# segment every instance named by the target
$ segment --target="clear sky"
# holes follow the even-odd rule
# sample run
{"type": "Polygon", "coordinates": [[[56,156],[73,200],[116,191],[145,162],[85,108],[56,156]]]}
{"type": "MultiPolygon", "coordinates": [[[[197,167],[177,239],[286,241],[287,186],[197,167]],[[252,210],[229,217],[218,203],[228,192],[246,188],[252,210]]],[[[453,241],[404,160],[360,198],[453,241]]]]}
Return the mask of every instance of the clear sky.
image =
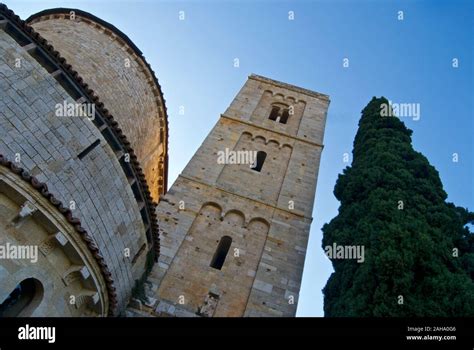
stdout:
{"type": "Polygon", "coordinates": [[[168,110],[170,131],[170,156],[169,185],[172,184],[251,73],[255,73],[330,95],[331,103],[329,110],[312,224],[298,309],[298,316],[323,316],[323,288],[333,268],[321,248],[321,226],[337,214],[339,204],[332,193],[337,176],[348,163],[343,162],[344,153],[351,153],[360,112],[373,96],[384,96],[394,102],[420,104],[421,119],[402,118],[413,131],[414,148],[423,153],[438,170],[450,201],[472,210],[474,206],[473,159],[473,108],[474,82],[473,61],[474,1],[365,1],[130,1],[78,1],[2,0],[23,19],[40,10],[56,7],[73,7],[89,12],[113,24],[129,36],[142,51],[155,71],[163,90],[168,110]],[[185,11],[185,21],[179,21],[179,11],[185,11]],[[349,68],[343,68],[343,58],[349,58],[349,68]],[[459,68],[453,68],[451,61],[458,58],[459,68]],[[288,20],[288,11],[294,11],[294,20],[288,20]],[[234,58],[239,58],[240,67],[234,68],[234,58]],[[403,11],[404,21],[398,20],[398,11],[403,11]],[[453,153],[458,153],[459,161],[453,163],[453,153]],[[179,106],[184,106],[184,115],[179,114],[179,106]]]}

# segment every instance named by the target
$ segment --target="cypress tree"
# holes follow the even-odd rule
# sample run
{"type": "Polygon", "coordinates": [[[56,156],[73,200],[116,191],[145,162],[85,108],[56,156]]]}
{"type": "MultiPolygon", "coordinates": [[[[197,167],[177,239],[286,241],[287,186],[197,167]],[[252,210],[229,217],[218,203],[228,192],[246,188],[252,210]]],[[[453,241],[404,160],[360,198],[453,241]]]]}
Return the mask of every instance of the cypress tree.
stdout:
{"type": "Polygon", "coordinates": [[[363,110],[353,147],[353,160],[351,166],[345,168],[338,178],[334,190],[334,195],[340,202],[339,214],[323,227],[323,249],[329,246],[364,246],[364,262],[358,262],[354,259],[337,259],[332,256],[333,272],[323,290],[325,315],[330,317],[345,316],[372,316],[376,317],[391,316],[421,317],[474,316],[474,236],[466,225],[474,222],[474,213],[445,201],[447,197],[437,171],[422,154],[414,150],[411,144],[411,132],[398,117],[381,117],[381,106],[388,103],[387,99],[374,97],[363,110]]]}

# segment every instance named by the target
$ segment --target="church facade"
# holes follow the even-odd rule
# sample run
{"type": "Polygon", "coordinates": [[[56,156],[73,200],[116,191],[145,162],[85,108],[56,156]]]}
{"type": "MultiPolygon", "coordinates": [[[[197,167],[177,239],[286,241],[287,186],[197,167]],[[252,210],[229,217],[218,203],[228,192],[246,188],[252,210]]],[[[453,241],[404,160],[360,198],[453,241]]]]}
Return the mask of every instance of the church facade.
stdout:
{"type": "Polygon", "coordinates": [[[310,226],[329,100],[328,96],[252,74],[171,188],[167,190],[168,128],[165,100],[153,71],[139,50],[128,37],[109,23],[80,10],[62,9],[47,10],[31,16],[25,23],[2,4],[0,10],[0,124],[0,253],[9,253],[0,262],[0,316],[234,316],[295,316],[310,226]],[[146,286],[145,301],[140,301],[131,291],[146,286]],[[236,153],[245,157],[231,159],[236,153]]]}

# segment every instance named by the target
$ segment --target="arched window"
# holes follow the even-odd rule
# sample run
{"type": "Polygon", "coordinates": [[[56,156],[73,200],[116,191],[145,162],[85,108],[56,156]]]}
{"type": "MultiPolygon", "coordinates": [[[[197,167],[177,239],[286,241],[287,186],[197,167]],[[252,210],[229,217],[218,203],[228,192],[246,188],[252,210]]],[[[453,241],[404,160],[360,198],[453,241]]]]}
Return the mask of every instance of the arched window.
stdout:
{"type": "Polygon", "coordinates": [[[286,124],[289,117],[289,109],[285,108],[282,113],[280,120],[280,123],[285,124],[286,124]]]}
{"type": "Polygon", "coordinates": [[[276,121],[278,116],[279,116],[280,112],[280,107],[276,106],[273,106],[270,114],[269,117],[270,120],[276,121]]]}
{"type": "Polygon", "coordinates": [[[228,236],[223,236],[219,242],[218,246],[214,255],[211,262],[210,267],[220,270],[221,270],[222,267],[224,263],[232,242],[232,238],[228,236]]]}
{"type": "Polygon", "coordinates": [[[256,171],[260,172],[262,168],[267,155],[264,151],[258,151],[257,153],[255,162],[251,165],[251,169],[256,171]]]}
{"type": "Polygon", "coordinates": [[[15,317],[22,316],[20,317],[30,316],[42,300],[43,294],[43,288],[40,282],[33,278],[28,278],[19,283],[15,288],[0,305],[0,317],[15,317]]]}
{"type": "Polygon", "coordinates": [[[289,106],[285,104],[281,104],[280,103],[276,104],[273,104],[272,107],[269,117],[270,120],[284,124],[286,124],[290,115],[289,110],[289,106]]]}

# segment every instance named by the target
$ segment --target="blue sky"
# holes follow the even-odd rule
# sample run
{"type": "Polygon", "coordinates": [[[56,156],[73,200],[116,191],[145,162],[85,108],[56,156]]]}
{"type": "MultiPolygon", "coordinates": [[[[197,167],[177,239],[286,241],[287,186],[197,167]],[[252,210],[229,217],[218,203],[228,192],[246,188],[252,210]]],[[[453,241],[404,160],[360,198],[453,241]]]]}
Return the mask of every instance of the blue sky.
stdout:
{"type": "Polygon", "coordinates": [[[473,73],[474,2],[470,1],[227,1],[65,1],[2,0],[23,19],[40,10],[56,7],[75,7],[91,13],[113,24],[129,36],[142,51],[155,71],[162,87],[168,109],[170,128],[170,160],[169,185],[172,184],[251,73],[259,74],[330,95],[331,103],[329,110],[311,231],[298,310],[298,316],[323,316],[323,297],[321,291],[333,269],[321,247],[321,227],[337,214],[339,204],[332,193],[337,176],[347,164],[342,161],[344,153],[351,153],[360,112],[373,96],[384,96],[395,102],[421,104],[421,119],[402,118],[414,132],[413,141],[414,148],[423,153],[438,170],[450,201],[473,210],[474,172],[472,152],[474,71],[473,73]],[[295,20],[288,21],[288,11],[295,11],[295,20]],[[459,59],[459,68],[452,68],[453,57],[459,59]],[[186,20],[179,21],[179,11],[185,11],[186,20]],[[343,58],[349,58],[349,68],[343,68],[343,58]],[[398,11],[403,11],[404,21],[398,21],[398,11]],[[452,161],[453,152],[459,155],[458,163],[452,161]],[[234,58],[239,58],[240,67],[234,68],[234,58]],[[179,106],[184,106],[185,114],[179,115],[179,106]]]}

